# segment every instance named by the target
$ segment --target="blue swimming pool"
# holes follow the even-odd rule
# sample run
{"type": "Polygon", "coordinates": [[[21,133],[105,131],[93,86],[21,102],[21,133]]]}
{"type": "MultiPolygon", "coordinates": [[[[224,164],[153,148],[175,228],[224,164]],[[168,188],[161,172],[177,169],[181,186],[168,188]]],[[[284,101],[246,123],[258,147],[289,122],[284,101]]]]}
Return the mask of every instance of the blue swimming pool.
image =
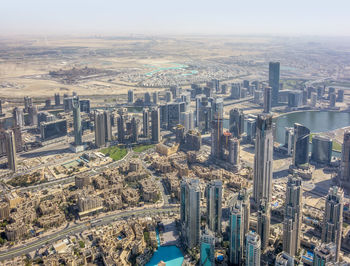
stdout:
{"type": "Polygon", "coordinates": [[[147,266],[157,266],[160,261],[161,261],[165,262],[167,266],[181,266],[184,260],[183,254],[182,253],[179,248],[173,245],[171,246],[160,246],[160,242],[159,233],[157,230],[157,234],[158,248],[153,255],[151,259],[146,265],[147,266]]]}

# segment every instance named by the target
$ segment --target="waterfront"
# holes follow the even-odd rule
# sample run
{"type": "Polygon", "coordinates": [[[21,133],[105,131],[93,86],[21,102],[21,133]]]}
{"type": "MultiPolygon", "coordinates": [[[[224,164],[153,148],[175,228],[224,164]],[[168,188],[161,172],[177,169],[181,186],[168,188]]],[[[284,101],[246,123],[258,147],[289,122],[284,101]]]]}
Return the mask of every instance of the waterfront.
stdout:
{"type": "Polygon", "coordinates": [[[299,123],[305,126],[310,129],[311,133],[317,133],[330,131],[348,126],[350,126],[350,113],[344,112],[322,111],[305,111],[301,112],[295,112],[287,114],[282,115],[275,118],[274,121],[276,124],[276,141],[280,143],[285,143],[285,127],[293,127],[295,123],[299,123]]]}

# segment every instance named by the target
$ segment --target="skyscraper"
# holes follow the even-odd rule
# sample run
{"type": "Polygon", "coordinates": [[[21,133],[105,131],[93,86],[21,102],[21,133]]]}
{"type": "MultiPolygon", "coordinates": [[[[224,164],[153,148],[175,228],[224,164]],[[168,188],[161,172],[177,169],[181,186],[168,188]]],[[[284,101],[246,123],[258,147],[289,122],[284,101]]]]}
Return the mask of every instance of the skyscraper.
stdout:
{"type": "Polygon", "coordinates": [[[209,183],[208,184],[206,189],[207,189],[207,224],[209,229],[215,233],[219,235],[221,235],[221,230],[222,208],[222,181],[220,180],[214,180],[209,183]]]}
{"type": "Polygon", "coordinates": [[[309,142],[310,130],[306,127],[300,124],[296,123],[294,125],[294,137],[293,158],[293,165],[297,167],[304,165],[309,163],[309,142]]]}
{"type": "Polygon", "coordinates": [[[159,108],[157,107],[158,108],[153,108],[151,112],[151,123],[152,137],[152,141],[156,143],[159,143],[161,139],[160,130],[160,117],[159,108]]]}
{"type": "Polygon", "coordinates": [[[14,172],[16,172],[17,168],[16,153],[16,148],[14,132],[11,130],[9,130],[5,132],[5,138],[6,150],[8,162],[8,168],[12,170],[14,172]]]}
{"type": "Polygon", "coordinates": [[[55,94],[57,93],[54,94],[55,106],[59,106],[61,104],[60,100],[60,96],[59,93],[55,94]]]}
{"type": "Polygon", "coordinates": [[[259,205],[261,200],[265,199],[269,202],[271,202],[271,198],[273,166],[273,143],[272,120],[272,115],[261,115],[261,114],[257,116],[256,131],[255,156],[254,159],[254,173],[253,194],[253,198],[257,207],[259,205]]]}
{"type": "Polygon", "coordinates": [[[239,83],[232,83],[231,86],[231,98],[234,99],[240,99],[241,95],[241,87],[239,83]]]}
{"type": "Polygon", "coordinates": [[[82,127],[81,120],[80,107],[79,98],[77,97],[73,97],[72,101],[73,109],[73,115],[74,133],[74,142],[75,146],[83,145],[82,144],[82,127]]]}
{"type": "Polygon", "coordinates": [[[105,140],[109,142],[112,141],[112,130],[111,115],[110,111],[106,111],[108,110],[104,111],[104,117],[105,133],[105,140]]]}
{"type": "Polygon", "coordinates": [[[339,253],[341,244],[342,234],[343,212],[343,203],[344,193],[342,189],[338,187],[334,186],[329,189],[328,194],[326,198],[324,216],[322,230],[322,242],[327,243],[333,242],[336,246],[335,255],[337,262],[339,258],[339,253]]]}
{"type": "Polygon", "coordinates": [[[244,257],[245,237],[249,230],[249,218],[250,212],[249,203],[249,199],[246,191],[244,191],[239,193],[237,200],[234,201],[233,205],[230,210],[229,226],[230,240],[229,238],[230,243],[229,250],[229,260],[231,264],[236,265],[242,265],[244,257]]]}
{"type": "Polygon", "coordinates": [[[213,233],[208,230],[201,236],[200,245],[200,265],[203,266],[214,266],[215,264],[215,237],[213,233]]]}
{"type": "Polygon", "coordinates": [[[260,266],[260,261],[261,247],[260,236],[254,232],[250,231],[246,236],[246,250],[245,254],[246,258],[245,263],[246,266],[260,266]]]}
{"type": "Polygon", "coordinates": [[[181,181],[180,207],[180,215],[182,230],[182,236],[184,240],[185,244],[188,248],[193,248],[199,244],[200,234],[200,194],[199,179],[185,179],[181,181]]]}
{"type": "Polygon", "coordinates": [[[22,129],[24,125],[24,117],[23,110],[17,107],[16,106],[13,110],[13,117],[15,126],[18,126],[22,129]]]}
{"type": "Polygon", "coordinates": [[[117,123],[118,133],[117,131],[118,137],[118,142],[120,143],[124,143],[125,139],[125,117],[124,110],[120,109],[121,110],[118,110],[119,115],[117,119],[117,123]]]}
{"type": "Polygon", "coordinates": [[[265,87],[264,90],[264,113],[269,113],[271,112],[272,100],[272,88],[270,87],[265,87]]]}
{"type": "Polygon", "coordinates": [[[149,92],[146,92],[144,95],[144,104],[146,105],[150,105],[151,101],[151,97],[149,92]]]}
{"type": "Polygon", "coordinates": [[[149,124],[149,113],[148,109],[144,109],[143,112],[143,135],[145,138],[149,138],[150,133],[149,124]]]}
{"type": "Polygon", "coordinates": [[[243,111],[237,108],[233,108],[235,109],[231,109],[229,115],[229,131],[232,133],[233,137],[234,137],[239,139],[244,132],[244,115],[243,111]]]}
{"type": "Polygon", "coordinates": [[[128,104],[133,104],[134,102],[134,91],[132,90],[128,90],[128,104]]]}
{"type": "Polygon", "coordinates": [[[132,135],[131,139],[134,143],[138,141],[139,124],[139,120],[136,120],[134,116],[131,121],[131,129],[132,135]]]}
{"type": "Polygon", "coordinates": [[[29,125],[32,126],[37,126],[38,122],[38,110],[36,106],[30,106],[28,109],[29,121],[29,125]]]}
{"type": "Polygon", "coordinates": [[[278,104],[279,89],[280,75],[280,63],[278,62],[270,62],[269,65],[269,87],[273,88],[272,89],[272,105],[275,106],[278,104]]]}
{"type": "Polygon", "coordinates": [[[27,113],[28,113],[29,107],[31,107],[33,105],[32,100],[32,98],[27,96],[25,96],[24,99],[24,112],[27,113]]]}
{"type": "Polygon", "coordinates": [[[301,179],[298,177],[294,177],[290,176],[288,180],[286,191],[285,210],[284,214],[283,231],[283,251],[287,252],[290,256],[296,256],[297,252],[300,247],[300,239],[302,216],[302,188],[301,179]]]}
{"type": "Polygon", "coordinates": [[[270,226],[271,212],[270,203],[266,199],[262,199],[258,208],[257,227],[257,233],[259,234],[261,242],[261,248],[263,252],[267,247],[269,243],[270,230],[270,226]]]}
{"type": "Polygon", "coordinates": [[[96,110],[95,113],[94,117],[95,127],[95,144],[98,148],[99,147],[105,146],[106,142],[105,141],[105,134],[106,136],[105,129],[106,131],[104,115],[102,112],[96,110]]]}
{"type": "Polygon", "coordinates": [[[235,138],[230,138],[229,141],[229,153],[228,160],[233,166],[238,167],[240,162],[240,149],[239,140],[235,138]]]}
{"type": "Polygon", "coordinates": [[[211,153],[212,157],[216,158],[220,158],[221,154],[221,138],[223,134],[223,99],[221,98],[215,98],[212,104],[213,104],[212,107],[213,117],[211,131],[211,153]]]}
{"type": "Polygon", "coordinates": [[[158,92],[153,92],[152,95],[153,100],[153,104],[157,105],[159,101],[159,99],[158,92]]]}
{"type": "Polygon", "coordinates": [[[348,130],[344,132],[344,135],[342,147],[342,154],[340,172],[339,174],[341,186],[346,188],[350,188],[350,130],[349,132],[348,130]]]}
{"type": "Polygon", "coordinates": [[[332,154],[332,139],[318,135],[316,135],[312,137],[312,149],[311,160],[318,163],[324,164],[328,164],[331,162],[332,154]]]}

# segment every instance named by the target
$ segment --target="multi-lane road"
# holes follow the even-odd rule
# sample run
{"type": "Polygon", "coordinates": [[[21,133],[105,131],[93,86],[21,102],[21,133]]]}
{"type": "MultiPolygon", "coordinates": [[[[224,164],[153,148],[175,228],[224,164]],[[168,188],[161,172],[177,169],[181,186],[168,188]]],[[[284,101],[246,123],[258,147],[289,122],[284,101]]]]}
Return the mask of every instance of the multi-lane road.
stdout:
{"type": "Polygon", "coordinates": [[[17,247],[11,248],[5,251],[0,252],[0,261],[10,259],[14,257],[23,255],[34,251],[40,248],[45,245],[47,245],[64,238],[70,235],[76,234],[88,229],[94,226],[99,226],[108,224],[114,221],[126,219],[134,217],[145,216],[149,216],[153,217],[159,214],[173,212],[178,212],[180,208],[176,205],[166,205],[162,207],[148,208],[142,208],[120,212],[114,214],[110,214],[102,217],[98,217],[81,223],[69,225],[64,229],[38,239],[30,243],[17,247]]]}

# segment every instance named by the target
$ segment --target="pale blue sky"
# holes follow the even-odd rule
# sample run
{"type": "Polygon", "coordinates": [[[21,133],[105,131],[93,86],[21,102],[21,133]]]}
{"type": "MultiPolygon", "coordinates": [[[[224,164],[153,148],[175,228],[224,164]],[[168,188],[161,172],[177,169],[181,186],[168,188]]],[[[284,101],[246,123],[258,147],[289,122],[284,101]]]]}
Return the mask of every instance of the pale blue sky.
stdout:
{"type": "Polygon", "coordinates": [[[122,0],[0,0],[0,34],[21,34],[25,33],[60,34],[66,33],[97,34],[125,34],[134,33],[157,34],[244,34],[327,35],[350,36],[350,0],[230,0],[201,0],[122,0]]]}

